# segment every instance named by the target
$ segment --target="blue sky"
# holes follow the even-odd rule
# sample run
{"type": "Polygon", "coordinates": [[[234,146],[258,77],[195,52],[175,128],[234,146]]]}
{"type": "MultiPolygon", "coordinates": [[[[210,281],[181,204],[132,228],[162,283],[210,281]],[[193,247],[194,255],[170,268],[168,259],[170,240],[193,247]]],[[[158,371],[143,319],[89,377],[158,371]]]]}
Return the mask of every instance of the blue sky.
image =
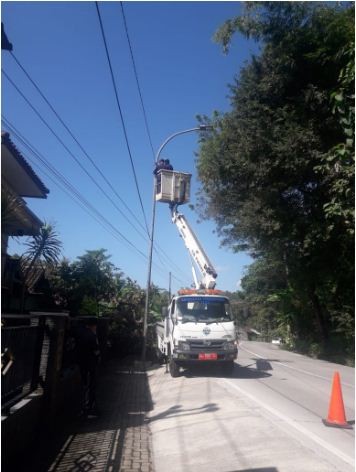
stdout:
{"type": "MultiPolygon", "coordinates": [[[[8,52],[2,51],[2,67],[90,174],[116,204],[110,202],[35,114],[6,78],[2,75],[2,115],[119,231],[136,247],[131,246],[119,236],[107,231],[49,178],[34,156],[10,133],[12,139],[51,192],[46,200],[28,199],[28,205],[41,219],[55,223],[63,245],[63,255],[71,260],[91,249],[105,248],[112,257],[112,263],[145,288],[147,277],[147,258],[149,244],[133,215],[143,224],[143,217],[103,44],[95,2],[2,2],[2,17],[7,35],[14,47],[13,52],[89,155],[132,212],[127,211],[48,107],[8,52]],[[120,208],[139,230],[133,228],[115,206],[120,208]]],[[[227,111],[229,107],[228,87],[244,62],[257,50],[256,45],[240,37],[235,37],[230,53],[226,56],[212,38],[214,32],[226,20],[240,13],[241,2],[130,2],[123,4],[137,70],[155,152],[166,138],[175,132],[196,126],[196,114],[211,115],[214,110],[227,111]]],[[[154,159],[146,130],[119,2],[100,2],[99,6],[107,40],[129,143],[147,220],[150,226],[152,204],[153,164],[154,159]]],[[[168,288],[169,272],[172,272],[172,290],[191,285],[192,281],[189,256],[175,226],[171,223],[169,210],[166,204],[158,204],[156,213],[155,242],[158,252],[154,253],[152,281],[162,288],[168,288]]],[[[186,216],[218,272],[218,288],[234,291],[251,259],[244,253],[235,254],[227,248],[221,248],[213,222],[197,223],[198,216],[185,205],[179,209],[186,216]]],[[[192,133],[175,138],[165,149],[164,156],[170,159],[176,170],[193,173],[191,202],[195,204],[195,193],[198,188],[194,154],[198,148],[198,135],[192,133]]],[[[8,251],[21,253],[23,246],[11,241],[8,251]]]]}

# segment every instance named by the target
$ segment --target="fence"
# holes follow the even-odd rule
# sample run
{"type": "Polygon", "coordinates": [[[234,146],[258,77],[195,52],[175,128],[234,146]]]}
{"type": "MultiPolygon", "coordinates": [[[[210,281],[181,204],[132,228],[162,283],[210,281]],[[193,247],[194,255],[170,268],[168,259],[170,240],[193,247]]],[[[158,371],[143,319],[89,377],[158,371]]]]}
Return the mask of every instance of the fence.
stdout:
{"type": "MultiPolygon", "coordinates": [[[[70,369],[76,364],[75,347],[73,332],[76,325],[85,324],[86,317],[69,318],[68,314],[40,313],[33,313],[29,315],[2,315],[2,387],[1,391],[2,411],[6,412],[17,402],[36,389],[40,385],[44,387],[44,392],[50,404],[56,397],[61,374],[66,369],[70,369]]],[[[98,338],[102,355],[105,358],[107,342],[107,333],[109,320],[101,317],[98,324],[98,338]]]]}
{"type": "Polygon", "coordinates": [[[2,327],[1,331],[2,339],[2,384],[1,389],[2,411],[6,411],[15,403],[33,391],[37,389],[38,385],[45,383],[50,343],[50,339],[48,330],[47,317],[42,315],[31,316],[25,315],[5,315],[2,315],[2,327]]]}

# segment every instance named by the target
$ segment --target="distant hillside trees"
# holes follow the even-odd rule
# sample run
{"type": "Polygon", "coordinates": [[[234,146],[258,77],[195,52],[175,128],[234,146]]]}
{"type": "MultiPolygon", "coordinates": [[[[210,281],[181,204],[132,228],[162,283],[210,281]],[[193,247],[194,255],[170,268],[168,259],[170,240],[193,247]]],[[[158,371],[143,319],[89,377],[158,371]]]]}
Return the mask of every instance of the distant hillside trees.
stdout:
{"type": "Polygon", "coordinates": [[[354,346],[354,20],[353,3],[295,2],[248,2],[242,15],[226,22],[215,35],[227,52],[233,34],[238,33],[260,42],[261,50],[243,69],[230,87],[231,109],[226,113],[214,113],[212,117],[199,117],[214,126],[214,130],[202,140],[197,161],[200,183],[199,210],[202,217],[214,219],[225,244],[237,251],[246,250],[256,259],[242,281],[243,295],[249,301],[251,315],[285,335],[294,348],[302,338],[307,352],[311,345],[314,355],[327,356],[337,353],[352,357],[354,346]]]}

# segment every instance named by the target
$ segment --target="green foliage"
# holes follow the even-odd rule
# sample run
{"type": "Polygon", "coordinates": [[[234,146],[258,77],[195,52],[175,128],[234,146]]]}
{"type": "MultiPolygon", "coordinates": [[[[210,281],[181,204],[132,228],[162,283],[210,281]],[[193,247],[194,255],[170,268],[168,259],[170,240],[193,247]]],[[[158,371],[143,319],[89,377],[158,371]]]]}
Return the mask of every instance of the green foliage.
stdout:
{"type": "MultiPolygon", "coordinates": [[[[95,313],[91,312],[91,314],[100,315],[102,311],[100,305],[101,302],[106,302],[112,298],[115,294],[115,277],[116,271],[113,264],[109,260],[111,256],[107,255],[105,249],[87,251],[83,256],[79,256],[74,264],[74,274],[77,281],[77,289],[83,298],[94,301],[95,307],[95,313]]],[[[83,306],[81,306],[79,311],[83,312],[83,306]]]]}
{"type": "Polygon", "coordinates": [[[62,244],[53,225],[45,222],[41,228],[39,234],[30,238],[25,242],[26,250],[21,257],[21,266],[24,282],[21,299],[21,312],[24,312],[26,299],[26,288],[28,288],[36,277],[36,273],[38,269],[42,270],[55,267],[58,262],[61,251],[62,244]]]}
{"type": "MultiPolygon", "coordinates": [[[[124,356],[131,354],[140,354],[142,346],[143,320],[146,292],[136,282],[126,276],[110,262],[110,258],[105,249],[87,251],[73,262],[63,259],[56,269],[51,271],[50,276],[51,287],[58,307],[69,311],[73,316],[82,315],[109,316],[110,320],[109,338],[113,355],[124,356]]],[[[162,306],[168,302],[167,293],[152,285],[150,295],[150,306],[148,324],[153,324],[160,316],[162,306]]],[[[153,337],[148,337],[148,350],[154,341],[153,337]]]]}
{"type": "Polygon", "coordinates": [[[110,256],[106,254],[106,249],[88,251],[71,263],[67,260],[63,259],[54,272],[53,270],[50,277],[53,292],[58,307],[69,311],[73,314],[84,314],[100,316],[116,306],[116,297],[120,286],[122,273],[109,261],[110,256]]]}
{"type": "Polygon", "coordinates": [[[214,129],[201,140],[197,164],[201,186],[198,209],[202,218],[214,218],[223,243],[232,247],[235,251],[248,250],[256,259],[242,283],[250,318],[264,330],[266,326],[289,336],[291,344],[302,338],[310,345],[316,343],[321,346],[321,355],[336,336],[350,347],[353,341],[353,302],[354,268],[353,264],[354,226],[354,13],[352,4],[339,5],[317,2],[248,2],[244,14],[225,23],[216,34],[216,39],[227,49],[235,32],[260,42],[261,54],[253,57],[230,87],[231,110],[223,115],[216,111],[212,117],[197,117],[202,121],[212,124],[214,129]]]}
{"type": "Polygon", "coordinates": [[[62,242],[58,238],[58,236],[53,225],[45,222],[41,228],[39,234],[34,236],[26,241],[25,245],[27,248],[22,257],[27,273],[36,262],[44,262],[50,265],[54,265],[58,262],[61,251],[62,242]]]}

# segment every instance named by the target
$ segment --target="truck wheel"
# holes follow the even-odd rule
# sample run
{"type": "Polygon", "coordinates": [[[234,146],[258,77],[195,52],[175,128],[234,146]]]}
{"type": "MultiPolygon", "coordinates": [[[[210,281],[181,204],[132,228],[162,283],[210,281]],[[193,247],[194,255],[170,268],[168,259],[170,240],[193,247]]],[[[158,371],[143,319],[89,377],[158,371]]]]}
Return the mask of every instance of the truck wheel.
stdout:
{"type": "Polygon", "coordinates": [[[170,376],[174,378],[179,376],[179,367],[175,361],[171,358],[170,357],[169,366],[170,376]]]}

